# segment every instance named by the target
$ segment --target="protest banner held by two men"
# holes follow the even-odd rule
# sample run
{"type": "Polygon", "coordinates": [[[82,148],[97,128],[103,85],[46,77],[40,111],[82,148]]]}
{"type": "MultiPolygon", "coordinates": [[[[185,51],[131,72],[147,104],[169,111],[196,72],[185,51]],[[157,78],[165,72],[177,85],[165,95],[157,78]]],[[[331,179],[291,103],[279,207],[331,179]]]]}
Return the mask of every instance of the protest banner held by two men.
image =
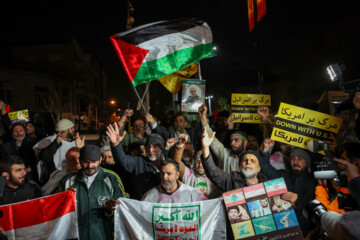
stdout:
{"type": "Polygon", "coordinates": [[[231,97],[231,106],[232,118],[234,123],[262,123],[260,116],[257,113],[257,108],[260,106],[271,106],[271,95],[255,94],[241,94],[233,93],[231,97]]]}
{"type": "Polygon", "coordinates": [[[336,136],[342,124],[342,119],[334,116],[303,108],[281,102],[275,122],[275,125],[272,134],[271,139],[284,143],[305,149],[309,149],[308,145],[311,140],[324,141],[331,141],[331,134],[336,136]]]}
{"type": "Polygon", "coordinates": [[[302,233],[293,208],[290,202],[283,200],[281,197],[287,190],[285,182],[283,178],[280,178],[227,192],[223,194],[225,204],[229,219],[235,239],[244,239],[244,238],[252,240],[275,239],[293,239],[291,240],[303,239],[302,233]]]}
{"type": "Polygon", "coordinates": [[[116,206],[114,217],[115,226],[114,239],[148,239],[161,240],[180,239],[189,240],[212,239],[226,239],[226,224],[223,204],[222,199],[216,199],[198,202],[182,203],[152,203],[144,202],[123,198],[119,198],[121,204],[116,206]]]}

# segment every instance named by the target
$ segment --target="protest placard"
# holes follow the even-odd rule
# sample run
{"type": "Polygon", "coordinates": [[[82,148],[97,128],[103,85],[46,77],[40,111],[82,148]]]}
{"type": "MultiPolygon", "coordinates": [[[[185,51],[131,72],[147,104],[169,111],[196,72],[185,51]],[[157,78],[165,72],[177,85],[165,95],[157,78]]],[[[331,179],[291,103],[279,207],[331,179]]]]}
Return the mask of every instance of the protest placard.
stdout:
{"type": "Polygon", "coordinates": [[[144,202],[123,198],[119,198],[121,203],[116,208],[114,217],[115,225],[115,231],[114,235],[115,239],[150,239],[163,240],[178,239],[189,240],[212,239],[226,239],[226,230],[224,209],[223,204],[221,199],[217,199],[199,202],[183,203],[152,203],[144,202]]]}
{"type": "Polygon", "coordinates": [[[327,141],[331,140],[331,134],[336,136],[342,124],[342,119],[334,116],[303,108],[281,102],[277,116],[275,119],[275,125],[272,132],[271,139],[301,148],[308,149],[308,144],[310,140],[327,141]]]}
{"type": "Polygon", "coordinates": [[[12,123],[17,122],[26,122],[30,121],[29,114],[27,109],[23,110],[13,112],[9,112],[8,115],[12,123]]]}
{"type": "Polygon", "coordinates": [[[233,122],[238,123],[262,123],[260,116],[257,114],[257,110],[258,106],[271,106],[271,95],[253,94],[241,94],[233,93],[231,97],[231,110],[232,114],[233,122]]]}
{"type": "Polygon", "coordinates": [[[206,81],[204,80],[184,79],[182,83],[182,101],[181,108],[183,112],[198,112],[198,108],[205,102],[205,85],[206,81]]]}
{"type": "Polygon", "coordinates": [[[281,197],[287,190],[285,182],[283,178],[273,180],[258,184],[224,193],[223,196],[228,216],[235,239],[241,239],[245,238],[251,240],[276,239],[293,239],[291,240],[303,239],[302,233],[293,208],[290,202],[283,200],[281,197]]]}

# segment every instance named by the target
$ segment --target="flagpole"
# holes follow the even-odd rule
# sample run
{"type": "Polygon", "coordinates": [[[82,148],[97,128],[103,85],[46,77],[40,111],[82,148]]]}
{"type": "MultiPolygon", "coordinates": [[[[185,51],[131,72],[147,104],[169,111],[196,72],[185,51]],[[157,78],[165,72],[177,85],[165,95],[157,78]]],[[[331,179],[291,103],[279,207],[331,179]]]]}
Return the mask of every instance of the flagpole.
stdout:
{"type": "Polygon", "coordinates": [[[143,95],[142,100],[143,101],[146,95],[146,93],[147,93],[151,82],[148,82],[148,84],[146,84],[146,88],[143,95]]]}
{"type": "Polygon", "coordinates": [[[257,64],[257,72],[259,84],[259,89],[261,95],[263,92],[263,77],[261,67],[261,63],[259,49],[259,29],[258,31],[259,26],[258,19],[257,4],[257,0],[253,0],[254,10],[254,21],[255,27],[254,25],[255,31],[255,45],[254,43],[255,48],[255,52],[257,64]]]}
{"type": "Polygon", "coordinates": [[[145,115],[147,115],[148,114],[146,110],[144,104],[143,106],[143,102],[142,99],[141,99],[139,94],[136,88],[133,86],[133,88],[135,92],[135,93],[139,100],[144,111],[145,115]]]}

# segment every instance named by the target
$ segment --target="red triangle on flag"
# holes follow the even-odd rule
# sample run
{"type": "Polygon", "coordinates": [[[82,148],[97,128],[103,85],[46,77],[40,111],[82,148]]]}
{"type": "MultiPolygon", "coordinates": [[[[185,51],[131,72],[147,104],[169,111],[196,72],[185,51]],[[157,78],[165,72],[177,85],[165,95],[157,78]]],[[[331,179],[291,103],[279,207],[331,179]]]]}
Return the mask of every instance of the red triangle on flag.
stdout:
{"type": "Polygon", "coordinates": [[[148,54],[149,50],[137,47],[137,46],[130,44],[119,39],[117,35],[111,36],[111,40],[113,44],[119,58],[122,63],[131,83],[132,83],[147,54],[148,54]]]}

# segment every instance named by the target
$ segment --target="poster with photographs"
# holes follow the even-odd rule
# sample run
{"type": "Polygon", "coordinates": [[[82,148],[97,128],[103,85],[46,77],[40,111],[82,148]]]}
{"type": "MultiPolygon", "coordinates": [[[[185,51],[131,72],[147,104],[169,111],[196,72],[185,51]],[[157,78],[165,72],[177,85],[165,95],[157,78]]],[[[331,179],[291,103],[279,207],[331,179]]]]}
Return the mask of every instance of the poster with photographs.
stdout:
{"type": "Polygon", "coordinates": [[[272,239],[290,239],[292,240],[303,239],[300,227],[296,217],[295,212],[291,203],[282,199],[282,195],[288,191],[283,177],[262,183],[224,193],[223,196],[228,216],[233,232],[235,239],[242,239],[244,238],[253,240],[272,239]]]}
{"type": "Polygon", "coordinates": [[[205,103],[205,80],[184,79],[182,85],[182,101],[181,108],[183,112],[198,112],[198,108],[203,104],[205,103]]]}

